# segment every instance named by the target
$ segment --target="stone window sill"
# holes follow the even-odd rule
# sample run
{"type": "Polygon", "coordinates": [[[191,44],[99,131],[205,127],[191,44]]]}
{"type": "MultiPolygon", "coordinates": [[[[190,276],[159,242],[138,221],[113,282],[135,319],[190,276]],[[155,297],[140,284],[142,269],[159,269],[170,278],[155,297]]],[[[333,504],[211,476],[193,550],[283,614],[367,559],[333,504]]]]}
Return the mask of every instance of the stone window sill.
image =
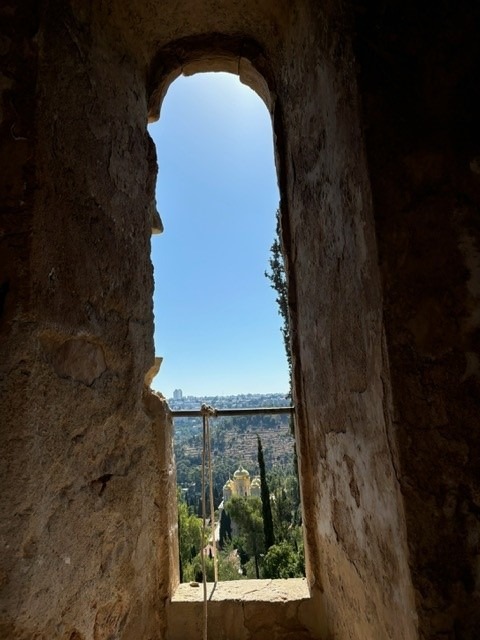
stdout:
{"type": "MultiPolygon", "coordinates": [[[[208,610],[208,638],[220,640],[314,640],[320,637],[316,632],[318,611],[310,596],[307,579],[248,580],[229,581],[207,584],[208,610]]],[[[166,640],[185,640],[202,638],[203,611],[203,585],[196,586],[186,583],[179,586],[167,607],[167,629],[166,640]]]]}
{"type": "MultiPolygon", "coordinates": [[[[308,600],[310,596],[307,580],[303,578],[291,578],[293,579],[247,580],[223,581],[216,583],[207,583],[207,596],[209,601],[217,602],[228,601],[239,601],[246,602],[250,601],[269,602],[278,602],[308,600]]],[[[191,602],[203,602],[203,585],[193,586],[189,583],[181,583],[177,589],[171,601],[172,603],[191,602]]]]}

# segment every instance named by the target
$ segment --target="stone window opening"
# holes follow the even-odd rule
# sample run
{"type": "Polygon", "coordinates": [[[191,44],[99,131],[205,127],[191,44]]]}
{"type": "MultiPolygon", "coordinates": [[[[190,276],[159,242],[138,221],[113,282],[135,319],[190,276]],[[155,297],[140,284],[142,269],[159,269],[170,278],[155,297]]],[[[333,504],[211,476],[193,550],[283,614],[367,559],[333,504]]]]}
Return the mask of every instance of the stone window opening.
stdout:
{"type": "MultiPolygon", "coordinates": [[[[168,639],[166,610],[177,586],[174,462],[167,402],[149,388],[154,360],[150,237],[156,164],[146,129],[147,116],[154,121],[171,80],[184,71],[230,70],[256,85],[272,115],[281,199],[282,232],[288,264],[294,390],[307,557],[307,579],[322,627],[315,637],[412,639],[434,632],[473,634],[478,627],[478,591],[472,587],[476,564],[474,502],[478,474],[465,455],[477,444],[470,425],[475,414],[473,357],[476,335],[471,320],[475,302],[474,217],[478,196],[478,151],[475,147],[477,91],[473,27],[479,11],[456,12],[444,5],[435,20],[424,19],[415,3],[383,3],[253,2],[96,2],[8,3],[2,20],[4,189],[2,357],[2,439],[5,467],[1,501],[9,516],[2,523],[2,628],[7,637],[168,639]]],[[[252,613],[246,633],[228,633],[228,608],[215,637],[233,640],[301,638],[305,633],[276,634],[274,614],[252,613]]]]}
{"type": "MultiPolygon", "coordinates": [[[[266,105],[269,110],[270,116],[272,107],[270,95],[266,89],[266,85],[264,80],[260,75],[256,81],[256,86],[252,87],[251,85],[251,81],[245,82],[245,78],[243,78],[243,82],[248,85],[255,90],[255,91],[261,98],[266,105]]],[[[303,587],[299,586],[296,587],[292,586],[295,591],[295,598],[302,592],[304,598],[308,590],[306,586],[306,582],[303,578],[299,581],[303,584],[303,587]]],[[[186,70],[184,66],[183,71],[184,75],[190,75],[190,73],[196,73],[199,71],[196,67],[192,70],[186,70]]],[[[253,75],[252,71],[253,67],[251,68],[247,66],[250,76],[253,75]]],[[[275,210],[271,210],[272,218],[273,220],[275,215],[275,210]]],[[[160,173],[162,167],[164,163],[160,161],[160,173]]],[[[285,405],[290,403],[286,399],[285,405]]],[[[238,594],[239,587],[237,586],[236,590],[238,594]]],[[[160,209],[162,209],[162,204],[160,201],[160,209]]],[[[260,273],[260,277],[262,277],[264,273],[260,273]]],[[[215,391],[215,389],[212,389],[212,395],[215,391]]],[[[222,599],[226,596],[225,595],[221,595],[222,599]]],[[[285,361],[285,368],[287,368],[287,364],[285,361]]],[[[273,236],[270,242],[270,245],[273,240],[273,236]]],[[[164,237],[161,241],[165,241],[164,237]]],[[[280,339],[280,331],[278,337],[280,339]]],[[[252,393],[256,390],[252,389],[252,393]]],[[[158,178],[161,179],[161,174],[158,178]]],[[[266,268],[269,265],[265,265],[266,268]]],[[[241,311],[245,313],[245,310],[241,311]]],[[[240,69],[240,62],[239,67],[240,69]]]]}
{"type": "Polygon", "coordinates": [[[155,276],[154,306],[156,310],[155,337],[157,353],[164,358],[158,385],[168,388],[168,398],[173,387],[181,384],[188,395],[209,396],[268,391],[288,391],[287,369],[282,344],[276,329],[278,311],[270,281],[263,275],[269,268],[270,248],[275,236],[275,212],[278,207],[278,187],[273,159],[272,131],[268,116],[256,93],[241,84],[236,75],[229,73],[197,73],[194,78],[182,78],[174,82],[164,106],[159,126],[151,125],[149,129],[157,148],[159,171],[157,186],[157,200],[166,228],[166,235],[151,242],[155,276]],[[238,392],[224,377],[230,370],[238,381],[238,392]]]}

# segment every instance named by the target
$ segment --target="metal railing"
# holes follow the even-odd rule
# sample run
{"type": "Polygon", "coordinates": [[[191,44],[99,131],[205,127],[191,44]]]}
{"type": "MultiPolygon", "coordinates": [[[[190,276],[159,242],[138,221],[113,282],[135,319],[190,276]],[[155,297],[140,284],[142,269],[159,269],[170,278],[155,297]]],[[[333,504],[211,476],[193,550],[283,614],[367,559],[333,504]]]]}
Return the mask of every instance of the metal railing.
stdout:
{"type": "MultiPolygon", "coordinates": [[[[241,416],[269,414],[273,415],[284,414],[294,415],[295,411],[295,407],[256,407],[252,408],[239,408],[217,409],[213,408],[214,413],[210,417],[241,416]]],[[[172,410],[170,411],[173,418],[187,417],[202,417],[203,415],[202,410],[189,410],[172,410]]]]}

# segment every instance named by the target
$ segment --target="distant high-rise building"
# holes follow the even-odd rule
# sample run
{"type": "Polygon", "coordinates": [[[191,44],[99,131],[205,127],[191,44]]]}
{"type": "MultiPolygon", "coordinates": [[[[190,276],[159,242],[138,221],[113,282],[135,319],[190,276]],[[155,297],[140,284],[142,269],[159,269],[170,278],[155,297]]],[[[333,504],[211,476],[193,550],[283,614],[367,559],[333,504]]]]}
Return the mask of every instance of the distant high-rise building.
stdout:
{"type": "Polygon", "coordinates": [[[183,393],[181,389],[175,389],[173,393],[173,398],[176,400],[181,400],[183,397],[183,393]]]}

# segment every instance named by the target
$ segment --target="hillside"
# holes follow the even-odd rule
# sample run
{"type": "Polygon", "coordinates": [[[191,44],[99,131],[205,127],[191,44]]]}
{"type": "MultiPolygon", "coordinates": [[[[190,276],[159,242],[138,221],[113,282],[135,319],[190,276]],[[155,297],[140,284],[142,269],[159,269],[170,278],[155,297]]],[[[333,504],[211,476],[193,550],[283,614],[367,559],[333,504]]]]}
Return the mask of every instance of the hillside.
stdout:
{"type": "MultiPolygon", "coordinates": [[[[247,468],[252,476],[258,474],[257,451],[257,435],[261,437],[267,473],[285,476],[293,472],[294,442],[291,432],[289,415],[268,415],[211,418],[212,450],[214,473],[214,491],[216,505],[221,500],[222,486],[240,464],[247,468]]],[[[200,418],[177,418],[175,422],[175,433],[174,440],[177,469],[177,483],[183,489],[192,504],[197,503],[200,487],[202,447],[202,424],[200,418]]],[[[206,403],[218,408],[242,408],[264,406],[288,406],[289,402],[283,394],[234,396],[211,398],[188,398],[168,401],[172,409],[195,409],[206,403]]]]}

